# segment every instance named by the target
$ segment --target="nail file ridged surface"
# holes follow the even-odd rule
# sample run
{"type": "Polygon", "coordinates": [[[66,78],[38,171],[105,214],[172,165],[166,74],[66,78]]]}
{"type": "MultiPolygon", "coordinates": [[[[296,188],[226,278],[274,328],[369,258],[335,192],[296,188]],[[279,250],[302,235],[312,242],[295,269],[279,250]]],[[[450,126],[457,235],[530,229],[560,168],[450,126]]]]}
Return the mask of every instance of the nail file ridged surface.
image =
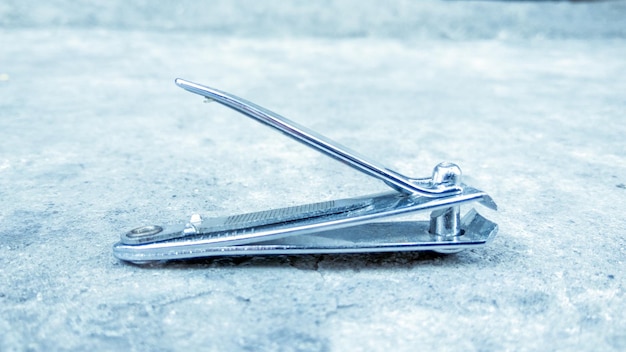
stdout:
{"type": "Polygon", "coordinates": [[[285,223],[310,218],[314,218],[342,213],[363,208],[369,205],[367,201],[354,202],[338,201],[332,200],[323,202],[269,210],[257,212],[234,215],[223,218],[207,219],[202,225],[203,232],[209,232],[228,231],[258,227],[279,223],[285,223]]]}

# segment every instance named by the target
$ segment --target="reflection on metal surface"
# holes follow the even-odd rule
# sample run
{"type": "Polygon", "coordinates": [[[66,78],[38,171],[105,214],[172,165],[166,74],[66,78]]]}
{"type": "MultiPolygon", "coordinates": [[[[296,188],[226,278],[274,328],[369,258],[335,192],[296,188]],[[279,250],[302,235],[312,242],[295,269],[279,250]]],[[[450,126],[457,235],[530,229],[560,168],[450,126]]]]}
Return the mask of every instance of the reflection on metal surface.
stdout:
{"type": "Polygon", "coordinates": [[[389,169],[311,130],[250,102],[224,92],[177,78],[176,84],[189,91],[234,109],[364,173],[381,180],[394,189],[392,192],[230,216],[204,219],[198,214],[193,215],[188,223],[173,226],[159,225],[143,226],[122,234],[120,242],[113,246],[114,255],[120,259],[135,262],[217,256],[321,253],[340,253],[433,250],[445,253],[453,253],[467,248],[485,245],[496,235],[497,225],[484,218],[473,209],[461,218],[460,205],[477,202],[495,210],[496,206],[492,199],[485,193],[461,183],[461,170],[457,165],[443,162],[434,168],[432,177],[426,178],[410,178],[389,169]],[[416,212],[430,212],[430,220],[418,222],[377,222],[382,219],[416,212]]]}

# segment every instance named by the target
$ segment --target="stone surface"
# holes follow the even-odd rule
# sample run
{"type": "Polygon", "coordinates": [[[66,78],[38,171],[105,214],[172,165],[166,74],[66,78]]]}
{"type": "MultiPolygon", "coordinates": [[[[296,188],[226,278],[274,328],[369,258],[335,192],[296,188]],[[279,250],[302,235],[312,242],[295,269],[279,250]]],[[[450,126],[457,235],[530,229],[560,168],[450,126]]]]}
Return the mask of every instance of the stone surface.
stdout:
{"type": "Polygon", "coordinates": [[[335,350],[622,350],[626,349],[625,244],[626,174],[626,60],[626,7],[623,2],[573,3],[421,2],[381,7],[369,2],[344,2],[325,6],[296,2],[216,2],[210,6],[188,1],[166,6],[118,1],[100,5],[62,1],[8,1],[0,7],[0,350],[335,350]],[[203,104],[201,99],[174,86],[176,76],[226,90],[287,116],[406,174],[425,177],[440,160],[454,161],[463,168],[465,182],[489,192],[500,206],[499,213],[478,209],[501,226],[498,237],[487,247],[446,256],[429,253],[291,256],[212,259],[138,266],[115,260],[110,249],[121,233],[144,223],[186,220],[194,211],[210,217],[385,191],[387,187],[217,104],[203,104]]]}

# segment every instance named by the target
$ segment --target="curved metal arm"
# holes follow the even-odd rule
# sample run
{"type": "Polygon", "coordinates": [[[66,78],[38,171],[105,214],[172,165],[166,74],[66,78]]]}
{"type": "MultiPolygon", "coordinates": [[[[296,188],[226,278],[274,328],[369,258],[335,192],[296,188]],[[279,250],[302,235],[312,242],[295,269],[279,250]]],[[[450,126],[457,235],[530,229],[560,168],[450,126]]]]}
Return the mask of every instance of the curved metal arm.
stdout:
{"type": "Polygon", "coordinates": [[[432,178],[415,179],[407,177],[383,166],[337,143],[318,133],[264,108],[248,101],[225,92],[178,78],[174,81],[178,86],[188,91],[218,102],[277,130],[306,145],[346,164],[359,171],[383,181],[397,191],[409,194],[417,194],[422,196],[434,198],[448,196],[460,193],[462,189],[460,185],[460,170],[455,164],[441,164],[436,168],[432,178]]]}

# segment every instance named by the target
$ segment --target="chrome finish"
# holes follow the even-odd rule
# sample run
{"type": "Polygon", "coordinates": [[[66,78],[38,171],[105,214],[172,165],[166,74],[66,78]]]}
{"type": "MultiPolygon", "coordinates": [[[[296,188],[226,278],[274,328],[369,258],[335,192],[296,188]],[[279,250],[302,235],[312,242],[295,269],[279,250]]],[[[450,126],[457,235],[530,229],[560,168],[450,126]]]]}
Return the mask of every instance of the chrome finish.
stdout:
{"type": "Polygon", "coordinates": [[[461,193],[460,187],[448,183],[445,177],[435,180],[435,178],[410,178],[387,168],[374,161],[347,148],[314,131],[296,123],[282,116],[243,99],[222,91],[178,78],[174,82],[183,89],[224,105],[271,127],[304,144],[346,164],[366,174],[382,180],[397,191],[410,194],[417,194],[428,197],[440,197],[461,193]]]}
{"type": "Polygon", "coordinates": [[[194,225],[194,232],[186,231],[190,224],[173,226],[161,225],[144,226],[122,235],[121,242],[125,244],[136,244],[185,238],[185,240],[169,242],[184,242],[192,238],[195,244],[199,242],[213,245],[224,243],[232,245],[262,241],[332,229],[347,227],[374,221],[380,218],[396,216],[414,212],[432,211],[437,214],[451,207],[458,207],[458,205],[490,198],[485,192],[466,186],[463,193],[453,197],[433,199],[424,197],[408,196],[398,192],[391,192],[375,195],[298,206],[231,216],[206,219],[194,225]],[[147,232],[143,238],[138,235],[128,236],[136,232],[141,232],[143,228],[159,228],[163,230],[159,233],[147,232]]]}
{"type": "Polygon", "coordinates": [[[460,207],[458,205],[431,212],[430,227],[429,232],[434,235],[446,238],[463,235],[460,228],[461,219],[460,218],[460,207]]]}
{"type": "Polygon", "coordinates": [[[138,246],[117,243],[114,247],[115,256],[123,260],[138,263],[177,259],[185,259],[203,257],[277,255],[340,253],[399,252],[412,251],[434,251],[447,254],[458,252],[465,249],[481,247],[489,243],[496,235],[498,228],[496,224],[486,219],[472,209],[463,218],[461,225],[464,235],[452,240],[445,241],[430,235],[427,223],[417,221],[383,222],[368,223],[341,229],[331,229],[312,234],[295,236],[240,245],[211,245],[200,242],[195,242],[191,239],[176,243],[159,242],[138,246]]]}
{"type": "Polygon", "coordinates": [[[397,191],[386,193],[303,205],[224,217],[204,218],[199,214],[193,214],[188,222],[175,225],[149,225],[139,227],[121,235],[121,240],[113,246],[113,253],[119,259],[140,263],[150,261],[219,256],[324,253],[344,253],[431,250],[443,253],[454,253],[468,248],[486,245],[497,234],[497,225],[482,217],[473,208],[461,218],[461,205],[476,202],[495,210],[496,205],[486,193],[461,183],[461,170],[456,164],[442,163],[436,166],[430,178],[412,179],[388,169],[312,131],[266,109],[224,92],[177,78],[176,84],[192,92],[221,103],[276,129],[305,144],[347,164],[364,173],[382,180],[397,191]],[[430,212],[430,220],[415,222],[376,222],[379,220],[417,212],[430,212]]]}

